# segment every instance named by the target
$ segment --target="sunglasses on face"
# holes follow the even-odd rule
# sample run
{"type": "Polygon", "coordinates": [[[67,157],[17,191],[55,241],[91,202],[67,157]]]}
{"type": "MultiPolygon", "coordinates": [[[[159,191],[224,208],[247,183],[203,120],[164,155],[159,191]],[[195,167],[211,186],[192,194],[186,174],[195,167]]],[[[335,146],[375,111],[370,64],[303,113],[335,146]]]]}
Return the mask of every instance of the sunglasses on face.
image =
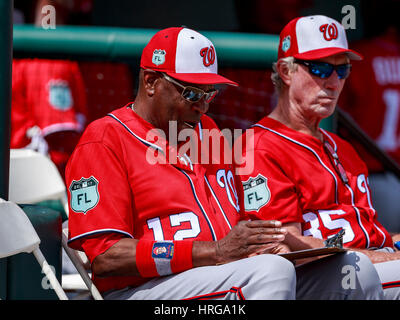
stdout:
{"type": "Polygon", "coordinates": [[[346,79],[350,74],[351,69],[352,65],[348,64],[334,65],[329,63],[317,61],[307,61],[295,59],[295,63],[301,64],[308,67],[309,73],[320,78],[325,79],[330,77],[334,70],[335,70],[337,74],[339,79],[346,79]]]}
{"type": "Polygon", "coordinates": [[[218,92],[218,90],[214,90],[207,92],[199,88],[194,87],[190,86],[185,86],[175,80],[164,73],[162,73],[163,77],[168,81],[178,86],[183,89],[181,96],[188,101],[192,103],[198,102],[200,99],[204,97],[205,103],[209,103],[214,99],[218,92]]]}

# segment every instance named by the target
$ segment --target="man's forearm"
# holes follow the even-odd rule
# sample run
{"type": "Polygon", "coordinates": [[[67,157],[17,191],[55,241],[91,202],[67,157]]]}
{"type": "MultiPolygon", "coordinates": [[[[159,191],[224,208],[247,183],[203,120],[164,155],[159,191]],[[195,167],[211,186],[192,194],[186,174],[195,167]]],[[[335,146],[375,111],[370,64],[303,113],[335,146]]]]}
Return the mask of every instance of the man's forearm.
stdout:
{"type": "Polygon", "coordinates": [[[364,254],[369,257],[372,263],[380,263],[395,260],[399,260],[400,258],[400,251],[397,251],[393,253],[389,252],[384,252],[373,250],[366,249],[350,248],[352,250],[363,253],[364,254]]]}
{"type": "MultiPolygon", "coordinates": [[[[324,247],[324,240],[308,236],[304,236],[291,232],[289,232],[286,236],[284,243],[288,245],[291,250],[294,251],[324,247]]],[[[376,250],[356,248],[347,248],[354,251],[360,252],[368,256],[373,263],[379,263],[394,260],[400,259],[400,251],[396,251],[395,253],[376,251],[376,250]]]]}
{"type": "Polygon", "coordinates": [[[192,254],[192,259],[193,267],[207,266],[214,265],[218,264],[218,258],[216,252],[216,248],[217,242],[205,241],[194,241],[193,243],[192,254]]]}

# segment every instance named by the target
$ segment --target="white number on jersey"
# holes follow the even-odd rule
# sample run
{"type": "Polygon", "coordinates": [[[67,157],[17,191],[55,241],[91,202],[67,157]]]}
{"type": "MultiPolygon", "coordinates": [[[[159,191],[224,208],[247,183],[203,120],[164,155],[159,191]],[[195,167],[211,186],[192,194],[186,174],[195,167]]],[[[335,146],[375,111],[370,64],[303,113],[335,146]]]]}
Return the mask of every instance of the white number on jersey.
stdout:
{"type": "MultiPolygon", "coordinates": [[[[184,213],[174,214],[169,216],[170,220],[171,227],[175,227],[179,226],[184,222],[190,222],[190,228],[176,231],[174,235],[173,240],[181,240],[189,238],[194,238],[198,236],[200,232],[200,225],[199,220],[196,214],[192,212],[182,212],[184,213]]],[[[148,229],[152,229],[155,242],[156,241],[161,241],[165,240],[160,219],[158,217],[147,220],[148,229]]]]}
{"type": "MultiPolygon", "coordinates": [[[[318,210],[318,213],[321,220],[322,224],[325,228],[331,230],[344,228],[345,234],[343,238],[343,243],[347,243],[353,241],[355,237],[354,231],[352,230],[351,225],[346,219],[342,218],[338,218],[332,219],[331,215],[341,215],[345,213],[343,210],[318,210]]],[[[320,230],[320,223],[317,215],[312,212],[307,212],[309,213],[303,214],[303,218],[306,222],[310,222],[310,228],[303,231],[303,235],[307,236],[311,236],[322,239],[322,234],[320,230]]]]}
{"type": "Polygon", "coordinates": [[[397,135],[398,124],[400,109],[400,91],[393,89],[386,89],[383,93],[383,100],[386,106],[383,124],[382,125],[382,131],[380,135],[376,141],[381,148],[386,151],[392,151],[397,149],[400,142],[400,138],[397,135]]]}
{"type": "Polygon", "coordinates": [[[240,210],[239,202],[237,193],[234,180],[234,176],[230,170],[226,171],[222,169],[221,169],[217,171],[216,178],[219,186],[226,189],[227,196],[230,202],[237,212],[241,211],[240,210]]]}

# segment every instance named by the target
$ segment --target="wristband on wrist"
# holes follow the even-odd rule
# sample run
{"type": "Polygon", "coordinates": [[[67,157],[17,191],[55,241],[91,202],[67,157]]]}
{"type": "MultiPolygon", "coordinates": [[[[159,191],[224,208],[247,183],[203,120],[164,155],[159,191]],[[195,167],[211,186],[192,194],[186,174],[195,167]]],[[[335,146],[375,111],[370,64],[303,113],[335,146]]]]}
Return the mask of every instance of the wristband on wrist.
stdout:
{"type": "Polygon", "coordinates": [[[192,259],[192,251],[193,241],[162,241],[140,240],[139,241],[136,248],[136,265],[139,272],[142,277],[153,277],[164,276],[184,271],[193,268],[192,259]]]}
{"type": "Polygon", "coordinates": [[[398,250],[400,250],[400,241],[398,241],[394,243],[394,247],[398,250]]]}

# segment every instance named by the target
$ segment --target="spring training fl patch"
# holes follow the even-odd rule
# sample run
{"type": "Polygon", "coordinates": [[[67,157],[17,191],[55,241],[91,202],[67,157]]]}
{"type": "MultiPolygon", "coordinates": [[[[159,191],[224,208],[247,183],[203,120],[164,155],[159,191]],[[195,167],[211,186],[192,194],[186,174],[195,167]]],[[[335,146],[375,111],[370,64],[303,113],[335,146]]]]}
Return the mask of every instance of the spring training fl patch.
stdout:
{"type": "Polygon", "coordinates": [[[259,209],[268,203],[271,197],[271,193],[268,187],[267,182],[267,178],[260,174],[258,174],[256,178],[250,177],[246,182],[242,182],[244,191],[244,199],[245,211],[259,211],[259,209]]]}
{"type": "Polygon", "coordinates": [[[71,197],[70,198],[70,203],[71,209],[75,212],[81,212],[85,214],[90,210],[94,208],[99,202],[98,181],[92,176],[89,178],[82,178],[78,181],[73,180],[70,185],[69,189],[71,197]]]}
{"type": "Polygon", "coordinates": [[[48,85],[49,95],[49,101],[50,105],[54,108],[62,111],[66,111],[72,108],[73,104],[73,100],[71,90],[67,81],[59,80],[50,80],[48,85]]]}
{"type": "Polygon", "coordinates": [[[164,63],[165,63],[165,59],[166,51],[161,49],[155,49],[153,53],[152,59],[152,63],[158,66],[164,63]]]}

